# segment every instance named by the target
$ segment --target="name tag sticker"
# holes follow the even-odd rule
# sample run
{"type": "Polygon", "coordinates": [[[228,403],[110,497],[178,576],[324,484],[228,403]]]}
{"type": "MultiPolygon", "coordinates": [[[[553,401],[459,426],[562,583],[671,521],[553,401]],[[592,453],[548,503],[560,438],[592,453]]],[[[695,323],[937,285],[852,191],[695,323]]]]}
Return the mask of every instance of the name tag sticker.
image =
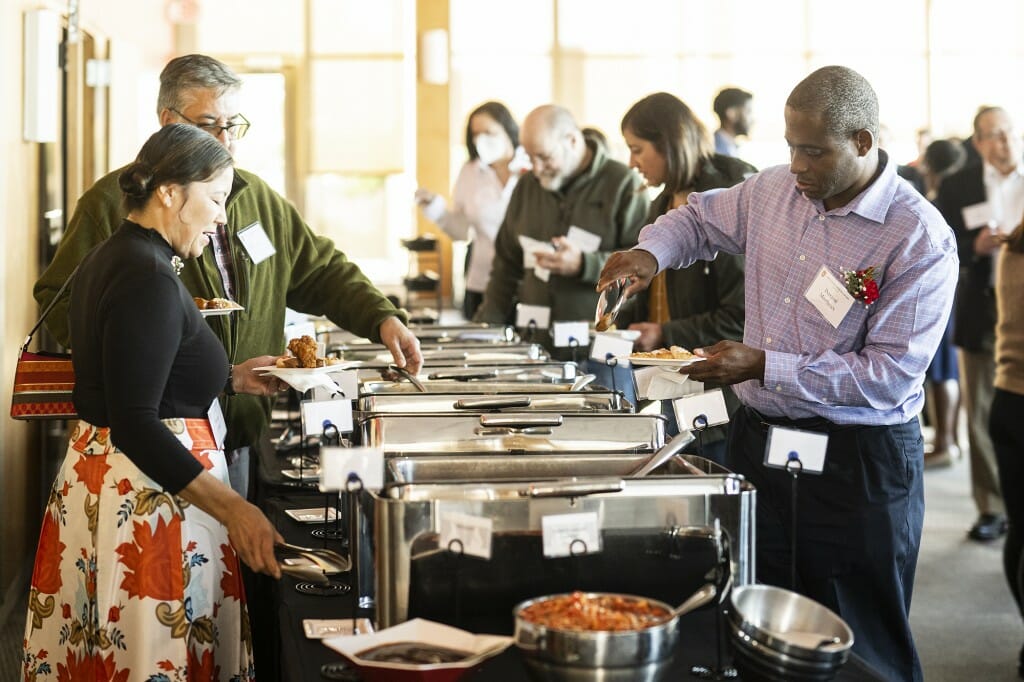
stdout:
{"type": "Polygon", "coordinates": [[[969,229],[978,229],[986,226],[995,221],[995,217],[993,213],[992,207],[989,202],[983,202],[964,207],[961,211],[965,227],[969,229]]]}
{"type": "Polygon", "coordinates": [[[601,540],[597,512],[545,515],[542,519],[543,554],[547,557],[561,557],[601,552],[601,540]]]}
{"type": "Polygon", "coordinates": [[[547,329],[550,323],[551,309],[547,306],[530,305],[519,303],[516,308],[516,327],[521,328],[526,328],[531,326],[531,322],[537,329],[547,329]]]}
{"type": "Polygon", "coordinates": [[[792,470],[794,465],[789,463],[794,459],[799,459],[798,472],[803,473],[820,474],[824,468],[828,438],[827,434],[775,426],[771,426],[768,433],[764,463],[768,467],[792,470]]]}
{"type": "Polygon", "coordinates": [[[803,295],[823,316],[834,328],[838,327],[852,306],[855,300],[845,287],[826,266],[822,266],[803,295]]]}
{"type": "Polygon", "coordinates": [[[227,430],[226,423],[218,397],[214,399],[208,411],[208,418],[210,422],[216,444],[219,449],[223,449],[227,430]]]}
{"type": "MultiPolygon", "coordinates": [[[[616,333],[595,333],[595,335],[590,354],[590,358],[605,363],[609,354],[615,357],[629,356],[633,350],[633,340],[627,339],[616,333]]],[[[628,360],[620,360],[619,365],[626,367],[630,366],[628,360]]]]}
{"type": "Polygon", "coordinates": [[[721,389],[713,389],[702,393],[682,397],[672,401],[677,421],[681,428],[696,428],[694,420],[703,415],[706,421],[706,427],[729,423],[729,416],[721,389]]]}
{"type": "Polygon", "coordinates": [[[568,231],[566,238],[569,242],[576,246],[583,253],[592,253],[599,250],[601,243],[601,236],[575,226],[571,226],[568,231]]]}
{"type": "MultiPolygon", "coordinates": [[[[303,433],[307,435],[321,435],[332,425],[337,428],[338,434],[352,432],[353,426],[352,406],[351,399],[339,398],[323,400],[307,400],[301,402],[300,407],[303,433]]],[[[332,435],[328,431],[327,436],[332,435]]]]}
{"type": "Polygon", "coordinates": [[[347,490],[350,477],[354,476],[360,479],[365,490],[379,491],[383,487],[384,479],[384,448],[353,448],[327,447],[320,450],[321,475],[319,487],[321,491],[326,492],[347,490]]]}
{"type": "Polygon", "coordinates": [[[589,324],[585,321],[577,322],[554,322],[552,332],[553,342],[555,347],[568,347],[573,346],[584,347],[589,345],[589,324]]]}
{"type": "Polygon", "coordinates": [[[275,249],[259,220],[244,228],[238,232],[238,237],[253,263],[258,264],[276,253],[275,249]]]}
{"type": "Polygon", "coordinates": [[[491,554],[493,527],[493,521],[489,518],[454,512],[447,512],[440,515],[439,547],[444,550],[475,556],[490,560],[491,554]]]}

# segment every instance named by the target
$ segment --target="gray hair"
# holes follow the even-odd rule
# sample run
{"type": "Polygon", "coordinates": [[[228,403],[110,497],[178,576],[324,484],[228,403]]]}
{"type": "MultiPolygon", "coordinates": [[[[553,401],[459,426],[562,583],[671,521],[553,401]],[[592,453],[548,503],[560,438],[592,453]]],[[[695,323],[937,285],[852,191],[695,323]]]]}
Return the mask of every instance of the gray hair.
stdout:
{"type": "Polygon", "coordinates": [[[241,86],[242,80],[227,66],[214,58],[200,54],[190,54],[170,60],[160,75],[160,86],[157,105],[158,117],[164,109],[181,109],[183,105],[183,96],[185,92],[195,89],[206,89],[216,91],[218,97],[241,86]]]}
{"type": "Polygon", "coordinates": [[[832,137],[844,139],[863,129],[868,130],[877,140],[879,132],[879,108],[876,94],[866,79],[854,70],[843,66],[825,66],[811,73],[795,87],[786,101],[786,105],[798,111],[821,115],[827,131],[832,137]]]}

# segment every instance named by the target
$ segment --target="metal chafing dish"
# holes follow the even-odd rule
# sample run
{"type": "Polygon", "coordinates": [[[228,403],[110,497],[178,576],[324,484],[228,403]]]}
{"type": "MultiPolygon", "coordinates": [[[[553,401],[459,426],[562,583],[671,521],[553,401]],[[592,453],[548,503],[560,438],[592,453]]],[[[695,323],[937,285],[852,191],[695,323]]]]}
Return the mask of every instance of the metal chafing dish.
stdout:
{"type": "Polygon", "coordinates": [[[420,393],[367,395],[358,399],[356,409],[364,414],[403,413],[442,413],[451,412],[464,414],[509,411],[576,413],[635,412],[634,406],[618,393],[604,390],[596,390],[585,392],[568,391],[545,393],[491,394],[468,395],[460,393],[420,393]]]}
{"type": "Polygon", "coordinates": [[[528,456],[563,453],[595,453],[612,452],[649,453],[661,447],[665,440],[665,418],[659,415],[601,413],[593,415],[530,413],[496,413],[490,414],[375,415],[360,422],[361,442],[365,446],[383,448],[386,456],[472,454],[482,455],[528,453],[528,456]]]}
{"type": "MultiPolygon", "coordinates": [[[[410,324],[409,329],[423,343],[446,343],[507,344],[519,342],[520,338],[513,326],[501,325],[492,325],[485,323],[465,323],[452,325],[428,325],[410,324]]],[[[325,342],[328,346],[339,344],[358,346],[372,344],[369,340],[355,335],[328,323],[318,327],[318,340],[325,342]]]]}
{"type": "MultiPolygon", "coordinates": [[[[373,542],[360,537],[360,555],[373,555],[377,622],[383,628],[419,616],[483,631],[500,632],[512,629],[509,614],[516,603],[538,596],[575,590],[627,592],[676,604],[704,582],[709,567],[726,566],[736,586],[753,582],[752,528],[755,504],[753,487],[737,476],[727,473],[691,474],[698,457],[679,457],[644,479],[588,478],[565,481],[484,483],[423,483],[387,486],[379,495],[368,496],[375,516],[373,542]],[[542,551],[542,521],[545,516],[580,512],[596,512],[602,539],[602,551],[561,558],[545,558],[542,551]],[[491,559],[460,555],[457,547],[439,547],[441,523],[450,513],[488,518],[492,525],[491,559]],[[724,554],[720,545],[708,542],[710,531],[726,540],[724,554]],[[682,470],[692,475],[674,475],[682,470]]],[[[361,592],[370,589],[361,579],[361,592]]]]}
{"type": "MultiPolygon", "coordinates": [[[[425,365],[441,366],[476,365],[486,364],[493,365],[509,365],[525,363],[544,362],[549,359],[549,355],[540,344],[517,343],[513,344],[483,344],[469,342],[445,344],[420,344],[425,365]]],[[[366,366],[386,365],[393,361],[391,353],[385,346],[378,344],[366,344],[364,345],[335,345],[327,346],[327,354],[339,357],[345,361],[361,361],[366,366]]]]}
{"type": "MultiPolygon", "coordinates": [[[[561,392],[567,391],[580,375],[577,365],[570,362],[544,362],[511,367],[491,366],[467,367],[427,367],[416,377],[428,393],[470,393],[477,394],[561,392]]],[[[422,392],[409,381],[394,381],[381,378],[379,370],[360,369],[357,374],[360,395],[422,392]]],[[[596,386],[592,385],[583,390],[596,390],[596,386]]]]}

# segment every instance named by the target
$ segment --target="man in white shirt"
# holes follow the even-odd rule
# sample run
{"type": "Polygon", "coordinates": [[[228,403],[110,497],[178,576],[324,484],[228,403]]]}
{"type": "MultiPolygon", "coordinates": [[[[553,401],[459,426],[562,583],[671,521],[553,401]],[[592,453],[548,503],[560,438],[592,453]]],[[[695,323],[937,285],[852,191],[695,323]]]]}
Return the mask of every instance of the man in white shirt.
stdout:
{"type": "Polygon", "coordinates": [[[989,415],[993,397],[995,320],[994,255],[1000,245],[1000,237],[1010,232],[1024,217],[1024,167],[1021,137],[1008,113],[1000,107],[982,107],[974,119],[973,143],[983,162],[968,166],[943,180],[935,203],[956,234],[960,261],[960,270],[954,317],[954,342],[960,350],[960,364],[964,382],[964,403],[967,410],[972,492],[980,516],[967,533],[971,539],[984,542],[997,539],[1006,533],[1005,507],[999,487],[996,460],[988,429],[989,415]]]}

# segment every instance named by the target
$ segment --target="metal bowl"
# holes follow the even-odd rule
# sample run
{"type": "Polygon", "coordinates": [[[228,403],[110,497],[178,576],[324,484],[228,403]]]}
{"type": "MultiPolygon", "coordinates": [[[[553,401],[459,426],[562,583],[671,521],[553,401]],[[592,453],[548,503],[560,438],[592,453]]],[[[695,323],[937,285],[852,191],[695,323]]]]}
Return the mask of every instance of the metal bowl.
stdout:
{"type": "Polygon", "coordinates": [[[849,627],[838,615],[815,601],[791,591],[767,585],[748,585],[733,588],[730,597],[729,617],[733,627],[733,645],[738,649],[772,661],[811,671],[845,663],[854,640],[854,635],[849,627]]]}

